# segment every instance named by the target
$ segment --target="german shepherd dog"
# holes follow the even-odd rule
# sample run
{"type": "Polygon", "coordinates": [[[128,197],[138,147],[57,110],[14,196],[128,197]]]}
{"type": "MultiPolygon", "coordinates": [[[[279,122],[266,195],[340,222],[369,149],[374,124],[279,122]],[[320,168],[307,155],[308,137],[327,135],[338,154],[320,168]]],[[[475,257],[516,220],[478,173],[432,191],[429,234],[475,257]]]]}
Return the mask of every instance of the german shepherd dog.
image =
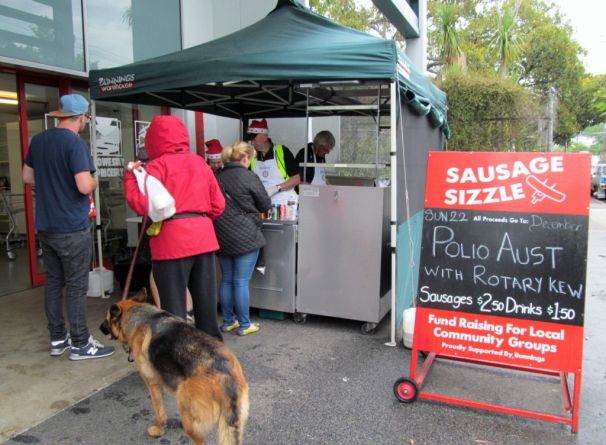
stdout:
{"type": "Polygon", "coordinates": [[[218,436],[220,445],[231,445],[242,444],[244,429],[249,415],[249,394],[248,385],[239,362],[233,352],[221,342],[188,324],[183,320],[145,302],[146,292],[139,292],[131,299],[123,300],[111,306],[107,311],[105,320],[99,327],[104,334],[120,341],[131,354],[138,370],[150,393],[156,416],[156,423],[147,429],[149,436],[158,437],[164,434],[167,420],[163,398],[164,389],[169,390],[175,394],[184,430],[196,444],[203,445],[207,434],[218,425],[218,436]]]}

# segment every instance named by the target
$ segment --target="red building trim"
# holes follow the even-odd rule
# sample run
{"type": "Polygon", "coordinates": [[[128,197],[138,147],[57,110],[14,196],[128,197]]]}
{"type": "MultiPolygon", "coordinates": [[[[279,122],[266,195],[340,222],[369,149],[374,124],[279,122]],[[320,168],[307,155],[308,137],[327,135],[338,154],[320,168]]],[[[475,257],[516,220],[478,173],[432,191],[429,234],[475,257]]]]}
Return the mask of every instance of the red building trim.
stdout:
{"type": "Polygon", "coordinates": [[[206,149],[204,142],[205,141],[204,130],[204,114],[201,112],[194,112],[195,128],[195,133],[196,151],[200,156],[205,157],[206,149]]]}

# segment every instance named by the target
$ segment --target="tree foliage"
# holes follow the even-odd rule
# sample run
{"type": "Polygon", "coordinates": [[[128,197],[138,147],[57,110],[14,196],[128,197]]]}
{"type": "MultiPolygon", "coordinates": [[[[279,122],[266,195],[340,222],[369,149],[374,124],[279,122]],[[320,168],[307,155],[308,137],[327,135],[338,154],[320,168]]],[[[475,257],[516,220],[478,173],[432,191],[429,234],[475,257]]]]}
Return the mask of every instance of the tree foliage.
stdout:
{"type": "Polygon", "coordinates": [[[386,39],[394,39],[403,46],[404,41],[403,37],[380,12],[375,6],[367,7],[359,4],[354,0],[310,0],[310,9],[318,14],[329,18],[341,24],[361,31],[372,32],[386,39]]]}
{"type": "MultiPolygon", "coordinates": [[[[533,115],[524,115],[537,129],[548,117],[548,93],[553,87],[557,92],[557,115],[554,140],[564,146],[582,129],[606,119],[606,88],[603,77],[587,75],[579,58],[585,51],[572,37],[572,30],[565,18],[551,0],[428,0],[428,70],[442,80],[452,77],[463,83],[463,73],[468,72],[468,85],[476,81],[484,98],[486,85],[494,85],[496,73],[506,81],[501,85],[509,94],[526,92],[526,100],[531,97],[533,115]]],[[[314,11],[347,26],[381,35],[386,38],[403,39],[373,6],[367,9],[353,0],[310,0],[310,5],[314,11]]],[[[440,84],[448,89],[449,122],[459,114],[460,106],[456,101],[463,99],[449,81],[440,84]]],[[[504,139],[496,146],[503,147],[531,143],[534,139],[521,136],[525,131],[512,130],[509,134],[504,128],[500,138],[510,134],[514,137],[508,145],[504,139]]],[[[457,125],[452,125],[454,138],[459,130],[468,135],[475,133],[457,125]]],[[[500,120],[520,114],[517,108],[502,115],[500,120]]],[[[505,102],[513,107],[524,100],[505,102]]],[[[482,114],[489,115],[493,110],[488,109],[482,114]]],[[[528,145],[525,149],[535,149],[528,145]]],[[[466,119],[458,122],[470,122],[466,119]]]]}
{"type": "Polygon", "coordinates": [[[537,126],[534,117],[538,113],[535,94],[527,89],[495,75],[486,75],[475,73],[448,75],[445,80],[438,83],[439,87],[447,93],[449,101],[449,123],[452,133],[452,137],[448,144],[449,149],[470,151],[507,150],[535,150],[541,147],[540,135],[536,132],[537,126]]]}
{"type": "Polygon", "coordinates": [[[439,3],[434,10],[434,20],[436,28],[436,34],[438,41],[438,49],[439,61],[446,67],[456,67],[460,71],[466,71],[467,67],[466,57],[462,47],[461,41],[462,37],[459,28],[460,7],[453,3],[439,3]]]}
{"type": "Polygon", "coordinates": [[[332,19],[345,26],[360,30],[367,30],[371,15],[370,10],[360,5],[356,4],[355,0],[310,0],[310,8],[318,14],[332,19]]]}
{"type": "Polygon", "coordinates": [[[587,127],[592,126],[599,123],[606,122],[606,74],[591,76],[583,80],[582,86],[583,102],[590,102],[592,105],[581,114],[581,118],[584,126],[587,127]]]}
{"type": "MultiPolygon", "coordinates": [[[[440,7],[457,5],[461,14],[457,22],[465,25],[459,29],[463,49],[467,55],[468,70],[489,76],[497,71],[502,77],[528,88],[535,94],[539,107],[535,122],[546,118],[549,91],[553,88],[557,90],[558,106],[554,140],[564,146],[578,132],[595,121],[596,117],[595,107],[590,106],[595,99],[590,95],[584,94],[582,84],[587,75],[579,58],[585,51],[571,38],[572,30],[554,5],[548,0],[429,0],[430,21],[429,36],[433,54],[439,54],[438,48],[443,45],[440,21],[436,14],[440,7]]],[[[447,70],[447,64],[440,60],[435,60],[431,68],[438,74],[447,70]]],[[[449,97],[451,107],[453,98],[449,97]]]]}
{"type": "Polygon", "coordinates": [[[584,68],[579,59],[582,50],[577,43],[571,40],[567,30],[553,25],[545,25],[533,30],[528,34],[523,51],[524,57],[520,63],[522,70],[520,81],[545,97],[551,87],[555,88],[558,94],[559,104],[557,111],[558,116],[555,139],[558,144],[565,145],[577,133],[584,128],[581,115],[585,108],[590,108],[588,102],[582,102],[582,81],[585,75],[584,68]]]}
{"type": "Polygon", "coordinates": [[[499,73],[502,78],[506,78],[508,73],[508,65],[516,61],[520,50],[519,40],[516,21],[520,2],[522,0],[517,0],[515,4],[510,2],[503,6],[497,13],[495,22],[494,32],[491,37],[490,44],[492,50],[496,55],[499,65],[499,73]]]}
{"type": "Polygon", "coordinates": [[[598,91],[594,97],[594,108],[598,113],[602,120],[606,121],[606,89],[601,89],[603,90],[598,91]]]}
{"type": "Polygon", "coordinates": [[[584,69],[578,58],[581,50],[579,46],[571,40],[567,31],[554,25],[547,25],[533,30],[527,35],[523,52],[523,57],[520,61],[523,71],[521,78],[522,82],[539,92],[545,93],[552,86],[562,91],[571,86],[578,87],[584,74],[584,69]]]}

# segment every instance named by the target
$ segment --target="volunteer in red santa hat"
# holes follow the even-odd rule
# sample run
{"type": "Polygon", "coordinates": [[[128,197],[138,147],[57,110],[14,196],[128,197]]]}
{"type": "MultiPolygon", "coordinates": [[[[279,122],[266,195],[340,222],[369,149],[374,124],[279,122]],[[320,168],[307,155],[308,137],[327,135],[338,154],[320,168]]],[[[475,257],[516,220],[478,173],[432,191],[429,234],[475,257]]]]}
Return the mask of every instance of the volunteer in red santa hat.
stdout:
{"type": "Polygon", "coordinates": [[[269,138],[267,120],[253,120],[248,126],[246,139],[257,150],[257,156],[252,160],[250,168],[261,180],[271,198],[272,204],[286,204],[290,201],[298,202],[298,196],[294,189],[300,182],[297,164],[291,151],[285,146],[281,144],[276,144],[269,138]]]}
{"type": "Polygon", "coordinates": [[[223,147],[218,139],[212,139],[205,142],[207,148],[206,153],[206,159],[209,165],[215,174],[221,169],[222,165],[222,155],[223,147]]]}

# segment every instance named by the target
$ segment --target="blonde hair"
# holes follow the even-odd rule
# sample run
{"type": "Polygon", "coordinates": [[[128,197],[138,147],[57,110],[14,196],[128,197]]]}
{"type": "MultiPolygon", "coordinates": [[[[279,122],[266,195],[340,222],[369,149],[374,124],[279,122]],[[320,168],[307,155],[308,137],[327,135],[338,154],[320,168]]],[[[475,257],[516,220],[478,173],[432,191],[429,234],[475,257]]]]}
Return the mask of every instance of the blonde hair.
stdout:
{"type": "Polygon", "coordinates": [[[241,141],[231,145],[224,148],[222,154],[222,160],[224,164],[230,162],[238,162],[247,157],[252,160],[256,153],[256,152],[252,145],[246,142],[241,141]]]}

